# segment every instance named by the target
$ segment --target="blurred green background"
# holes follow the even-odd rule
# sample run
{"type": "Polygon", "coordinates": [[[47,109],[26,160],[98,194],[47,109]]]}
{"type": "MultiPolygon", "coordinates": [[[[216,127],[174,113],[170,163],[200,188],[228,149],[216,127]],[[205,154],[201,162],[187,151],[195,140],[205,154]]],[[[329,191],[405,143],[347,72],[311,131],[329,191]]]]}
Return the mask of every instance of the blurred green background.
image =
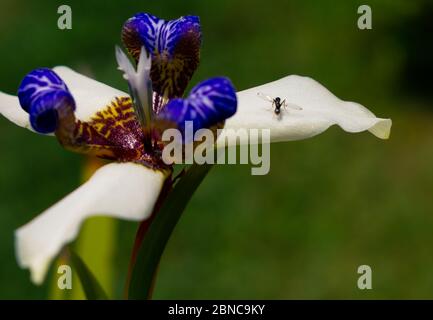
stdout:
{"type": "MultiPolygon", "coordinates": [[[[72,7],[73,30],[57,30],[57,8],[65,1],[46,1],[0,0],[0,90],[14,94],[22,77],[33,68],[44,66],[67,65],[115,87],[127,90],[126,83],[116,69],[113,46],[120,43],[119,33],[123,22],[136,12],[144,11],[169,19],[188,14],[201,16],[203,39],[200,65],[190,85],[211,76],[224,75],[229,76],[239,90],[272,81],[289,74],[308,75],[322,83],[340,98],[360,102],[379,116],[393,118],[393,130],[390,141],[381,141],[368,133],[349,134],[336,127],[310,140],[271,145],[271,173],[265,176],[251,176],[248,165],[217,166],[213,169],[191,201],[172,237],[162,260],[154,297],[188,299],[203,298],[252,299],[333,298],[433,298],[433,185],[432,24],[433,8],[430,1],[347,1],[228,0],[208,1],[66,1],[72,7]],[[357,287],[357,267],[363,264],[371,265],[373,272],[373,289],[361,291],[357,287]],[[370,4],[373,14],[373,30],[359,30],[357,9],[360,4],[370,4]]],[[[50,281],[41,287],[32,286],[27,271],[18,268],[14,253],[13,231],[79,185],[84,159],[61,148],[55,140],[23,130],[0,117],[0,298],[51,298],[50,281]]],[[[114,245],[110,266],[103,265],[93,272],[100,278],[109,269],[113,276],[108,279],[112,295],[120,298],[137,224],[123,221],[111,224],[116,236],[107,246],[114,245]]],[[[95,217],[94,224],[108,221],[95,217]]]]}

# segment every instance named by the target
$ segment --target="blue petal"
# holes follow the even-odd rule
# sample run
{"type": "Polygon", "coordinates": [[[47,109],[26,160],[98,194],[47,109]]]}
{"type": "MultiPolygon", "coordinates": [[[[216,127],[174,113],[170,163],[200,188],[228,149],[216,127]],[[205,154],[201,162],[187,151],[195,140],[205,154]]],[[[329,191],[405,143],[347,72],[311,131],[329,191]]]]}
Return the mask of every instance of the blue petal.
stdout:
{"type": "Polygon", "coordinates": [[[66,85],[58,75],[50,69],[46,68],[40,68],[32,71],[25,76],[20,85],[18,91],[18,96],[21,107],[30,115],[30,122],[34,130],[40,133],[52,133],[57,129],[59,120],[59,113],[65,113],[71,110],[75,110],[75,103],[73,98],[66,85]]]}
{"type": "MultiPolygon", "coordinates": [[[[200,24],[199,17],[195,16],[185,16],[175,20],[166,21],[150,14],[144,13],[138,13],[128,20],[127,21],[124,26],[124,31],[129,30],[136,32],[136,35],[141,42],[140,44],[145,46],[146,50],[153,55],[167,51],[168,54],[173,55],[177,44],[188,32],[196,32],[199,37],[201,37],[200,30],[200,24]]],[[[140,50],[141,46],[136,49],[140,50]]]]}
{"type": "Polygon", "coordinates": [[[216,77],[204,81],[200,83],[192,89],[189,95],[186,99],[173,99],[163,109],[158,116],[159,120],[167,121],[176,125],[181,131],[185,131],[185,121],[192,121],[194,132],[203,128],[208,128],[221,122],[235,114],[237,107],[237,99],[235,89],[230,80],[224,77],[216,77]]]}
{"type": "Polygon", "coordinates": [[[199,18],[196,16],[185,16],[175,20],[166,21],[146,13],[138,13],[126,21],[122,30],[122,40],[128,50],[133,57],[138,60],[142,45],[152,56],[152,65],[151,76],[154,91],[160,95],[170,98],[177,97],[181,97],[199,62],[201,39],[201,31],[199,18]]]}

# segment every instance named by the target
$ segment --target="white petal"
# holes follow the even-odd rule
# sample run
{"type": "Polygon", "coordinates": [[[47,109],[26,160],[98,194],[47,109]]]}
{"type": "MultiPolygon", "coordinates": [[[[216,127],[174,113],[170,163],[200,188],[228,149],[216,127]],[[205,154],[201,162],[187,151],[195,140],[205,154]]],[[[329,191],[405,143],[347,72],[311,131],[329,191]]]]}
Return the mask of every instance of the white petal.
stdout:
{"type": "Polygon", "coordinates": [[[124,72],[123,77],[124,79],[128,81],[129,79],[132,83],[134,81],[136,72],[134,67],[128,57],[122,50],[119,46],[116,45],[115,50],[115,54],[118,65],[118,69],[124,72]]]}
{"type": "Polygon", "coordinates": [[[58,66],[53,68],[53,71],[57,73],[66,84],[71,92],[75,100],[77,108],[75,113],[78,120],[87,121],[96,113],[107,106],[115,97],[130,96],[128,94],[85,76],[65,66],[58,66]]]}
{"type": "Polygon", "coordinates": [[[19,126],[32,130],[30,124],[29,120],[29,116],[21,107],[19,103],[18,97],[1,92],[0,93],[0,114],[2,115],[10,121],[19,126]]]}
{"type": "Polygon", "coordinates": [[[137,221],[148,218],[152,211],[161,190],[165,177],[163,173],[134,163],[111,163],[101,168],[85,183],[73,192],[15,232],[16,244],[16,253],[18,261],[21,267],[30,269],[32,281],[38,284],[42,282],[50,264],[64,245],[72,241],[78,235],[81,224],[86,218],[96,215],[103,215],[137,221]]]}
{"type": "MultiPolygon", "coordinates": [[[[95,114],[106,107],[116,97],[129,96],[128,94],[78,73],[67,67],[62,66],[52,68],[62,79],[66,84],[71,92],[75,100],[77,109],[75,113],[78,120],[87,121],[95,114]]],[[[22,127],[32,130],[29,121],[29,115],[22,109],[16,96],[10,95],[0,92],[0,113],[14,123],[22,127]]]]}
{"type": "MultiPolygon", "coordinates": [[[[237,113],[226,121],[225,129],[235,129],[225,134],[230,138],[234,130],[241,129],[270,129],[272,142],[305,139],[321,133],[332,125],[338,125],[348,132],[359,132],[368,130],[377,137],[384,139],[389,137],[392,121],[388,119],[376,118],[374,114],[360,104],[341,100],[319,83],[311,78],[292,75],[267,84],[242,91],[238,93],[238,108],[237,113]],[[282,108],[280,116],[276,116],[273,111],[272,102],[267,101],[258,95],[260,93],[271,96],[272,98],[279,97],[287,102],[287,108],[282,108]]],[[[223,135],[221,135],[217,143],[222,143],[223,135]]],[[[241,139],[241,144],[249,142],[241,139]]]]}
{"type": "Polygon", "coordinates": [[[124,79],[128,81],[131,94],[134,101],[135,109],[139,121],[143,127],[150,123],[152,111],[151,99],[151,92],[152,94],[150,77],[151,63],[151,57],[147,55],[147,53],[144,47],[142,47],[136,71],[135,68],[126,54],[122,50],[120,47],[116,46],[115,51],[116,59],[118,63],[118,69],[122,71],[124,79]]]}

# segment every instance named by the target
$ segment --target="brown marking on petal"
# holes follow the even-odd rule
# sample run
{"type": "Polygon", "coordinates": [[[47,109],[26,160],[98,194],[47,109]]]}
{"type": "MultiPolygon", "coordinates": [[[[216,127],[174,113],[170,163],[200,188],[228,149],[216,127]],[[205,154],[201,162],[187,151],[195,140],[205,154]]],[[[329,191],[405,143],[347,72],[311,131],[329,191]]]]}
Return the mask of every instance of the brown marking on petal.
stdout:
{"type": "MultiPolygon", "coordinates": [[[[152,55],[152,64],[150,76],[151,77],[153,90],[156,96],[154,99],[154,111],[157,113],[165,104],[170,99],[178,97],[182,97],[191,78],[194,72],[198,68],[200,57],[201,35],[198,25],[191,25],[181,36],[172,49],[167,47],[161,51],[155,46],[154,51],[149,53],[152,55]]],[[[123,43],[133,58],[138,62],[141,50],[144,44],[137,29],[131,24],[126,23],[122,30],[121,37],[123,43]]]]}
{"type": "Polygon", "coordinates": [[[166,50],[162,52],[154,52],[152,62],[151,77],[153,89],[158,95],[169,99],[182,96],[194,72],[199,65],[200,55],[200,46],[201,42],[199,34],[193,30],[191,30],[181,38],[177,44],[171,57],[166,50]]]}
{"type": "Polygon", "coordinates": [[[76,120],[73,114],[63,118],[56,133],[57,138],[65,148],[76,152],[93,155],[101,158],[115,160],[122,162],[130,161],[145,164],[148,166],[161,168],[165,166],[162,162],[160,151],[157,144],[153,146],[157,148],[150,150],[145,150],[143,142],[144,140],[144,134],[140,125],[136,118],[134,110],[131,101],[130,97],[116,97],[109,105],[97,113],[87,122],[76,120]]]}
{"type": "Polygon", "coordinates": [[[127,24],[126,23],[122,29],[121,35],[121,39],[123,43],[129,52],[137,63],[140,55],[141,49],[143,45],[141,39],[140,41],[140,36],[136,29],[132,28],[127,24]]]}

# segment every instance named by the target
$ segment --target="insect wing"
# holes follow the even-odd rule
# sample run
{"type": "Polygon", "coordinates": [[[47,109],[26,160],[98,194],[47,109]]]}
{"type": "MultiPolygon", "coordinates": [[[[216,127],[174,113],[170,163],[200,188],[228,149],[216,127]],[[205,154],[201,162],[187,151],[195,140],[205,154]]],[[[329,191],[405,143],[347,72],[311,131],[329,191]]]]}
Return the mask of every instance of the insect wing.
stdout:
{"type": "Polygon", "coordinates": [[[285,98],[282,103],[282,106],[286,109],[288,108],[294,110],[303,110],[303,108],[297,105],[292,103],[288,103],[285,98]]]}
{"type": "Polygon", "coordinates": [[[295,110],[303,110],[302,107],[299,106],[295,104],[291,103],[286,103],[285,106],[290,109],[295,110]]]}
{"type": "Polygon", "coordinates": [[[272,97],[261,92],[259,92],[257,93],[258,97],[259,97],[269,102],[273,103],[274,101],[274,99],[272,97]]]}

